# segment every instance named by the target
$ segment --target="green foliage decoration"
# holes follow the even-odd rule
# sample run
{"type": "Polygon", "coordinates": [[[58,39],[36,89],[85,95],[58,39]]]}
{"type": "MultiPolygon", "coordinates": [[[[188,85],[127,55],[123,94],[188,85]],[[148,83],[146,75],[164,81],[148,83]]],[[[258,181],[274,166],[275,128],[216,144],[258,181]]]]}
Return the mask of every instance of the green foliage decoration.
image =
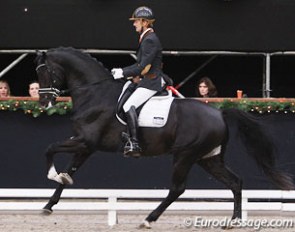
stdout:
{"type": "MultiPolygon", "coordinates": [[[[219,101],[204,101],[208,104],[219,109],[237,108],[244,111],[257,113],[261,114],[270,113],[295,113],[295,99],[281,100],[266,100],[260,101],[248,99],[243,99],[238,101],[231,99],[226,99],[219,101]]],[[[66,114],[70,112],[72,108],[72,101],[61,101],[56,103],[53,107],[46,109],[40,107],[38,101],[24,100],[16,100],[12,99],[10,100],[0,100],[0,111],[15,111],[22,110],[26,114],[32,115],[33,117],[37,117],[43,114],[51,115],[56,114],[62,115],[66,114]]]]}
{"type": "Polygon", "coordinates": [[[20,110],[24,111],[25,114],[30,114],[34,117],[37,117],[45,113],[48,115],[57,114],[62,115],[66,114],[70,112],[72,108],[72,102],[58,102],[52,107],[47,109],[41,108],[38,101],[20,100],[8,100],[6,101],[0,101],[0,110],[3,111],[16,111],[20,110]]]}
{"type": "Polygon", "coordinates": [[[260,101],[254,100],[239,100],[241,101],[226,100],[219,102],[207,102],[208,104],[220,109],[236,108],[244,111],[257,113],[261,114],[270,113],[295,113],[295,99],[291,99],[293,100],[281,100],[277,101],[271,100],[266,100],[260,101]]]}

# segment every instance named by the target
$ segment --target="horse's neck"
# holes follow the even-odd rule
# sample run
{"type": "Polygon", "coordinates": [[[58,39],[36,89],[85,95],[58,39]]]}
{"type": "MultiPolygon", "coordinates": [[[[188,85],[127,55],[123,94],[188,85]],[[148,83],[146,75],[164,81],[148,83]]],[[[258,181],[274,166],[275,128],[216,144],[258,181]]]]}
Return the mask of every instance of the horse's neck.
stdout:
{"type": "Polygon", "coordinates": [[[114,113],[117,105],[117,102],[123,86],[123,83],[111,79],[102,82],[102,83],[95,85],[91,85],[87,88],[80,90],[73,91],[72,95],[73,111],[75,115],[79,114],[80,115],[84,113],[82,112],[95,110],[96,111],[99,110],[106,113],[114,113]]]}

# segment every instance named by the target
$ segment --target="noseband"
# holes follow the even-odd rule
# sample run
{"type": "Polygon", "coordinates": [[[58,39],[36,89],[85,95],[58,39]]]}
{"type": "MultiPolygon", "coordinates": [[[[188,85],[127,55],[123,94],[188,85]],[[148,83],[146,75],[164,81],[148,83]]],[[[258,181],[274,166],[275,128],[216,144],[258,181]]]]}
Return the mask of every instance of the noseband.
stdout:
{"type": "Polygon", "coordinates": [[[62,92],[63,91],[61,91],[56,88],[51,87],[49,88],[40,88],[39,90],[39,94],[50,94],[54,97],[56,98],[60,96],[62,92]]]}

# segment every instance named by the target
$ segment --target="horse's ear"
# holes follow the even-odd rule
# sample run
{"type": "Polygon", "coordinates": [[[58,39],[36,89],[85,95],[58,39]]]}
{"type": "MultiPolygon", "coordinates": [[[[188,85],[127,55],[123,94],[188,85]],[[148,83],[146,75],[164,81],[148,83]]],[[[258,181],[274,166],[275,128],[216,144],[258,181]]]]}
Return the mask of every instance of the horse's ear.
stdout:
{"type": "Polygon", "coordinates": [[[40,56],[41,58],[41,56],[45,58],[46,56],[46,52],[38,50],[36,50],[37,57],[38,56],[40,56]]]}
{"type": "Polygon", "coordinates": [[[44,63],[46,59],[46,52],[38,50],[36,50],[36,56],[37,54],[36,61],[37,61],[41,63],[44,63]]]}

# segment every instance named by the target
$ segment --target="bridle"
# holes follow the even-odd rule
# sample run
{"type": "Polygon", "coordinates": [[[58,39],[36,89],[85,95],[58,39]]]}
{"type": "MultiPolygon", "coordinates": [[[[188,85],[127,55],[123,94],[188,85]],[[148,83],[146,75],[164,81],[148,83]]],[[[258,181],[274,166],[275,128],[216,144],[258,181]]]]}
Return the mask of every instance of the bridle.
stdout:
{"type": "Polygon", "coordinates": [[[62,93],[59,89],[54,87],[53,84],[57,82],[57,79],[58,77],[53,69],[48,67],[49,66],[44,63],[39,65],[35,69],[38,74],[40,68],[45,67],[47,72],[48,72],[50,76],[50,80],[52,80],[52,83],[50,87],[46,88],[40,88],[39,90],[39,94],[50,94],[55,98],[59,97],[62,93]]]}
{"type": "Polygon", "coordinates": [[[50,94],[55,98],[59,97],[59,96],[73,91],[73,90],[90,87],[90,86],[99,84],[100,83],[106,80],[110,80],[112,79],[108,77],[92,83],[81,86],[74,87],[69,89],[61,90],[60,90],[52,85],[55,83],[56,83],[59,78],[54,69],[47,65],[47,64],[44,63],[39,65],[35,69],[38,74],[39,69],[43,67],[45,67],[47,72],[48,72],[51,80],[52,80],[52,84],[50,87],[46,88],[40,88],[39,90],[39,94],[50,94]]]}

